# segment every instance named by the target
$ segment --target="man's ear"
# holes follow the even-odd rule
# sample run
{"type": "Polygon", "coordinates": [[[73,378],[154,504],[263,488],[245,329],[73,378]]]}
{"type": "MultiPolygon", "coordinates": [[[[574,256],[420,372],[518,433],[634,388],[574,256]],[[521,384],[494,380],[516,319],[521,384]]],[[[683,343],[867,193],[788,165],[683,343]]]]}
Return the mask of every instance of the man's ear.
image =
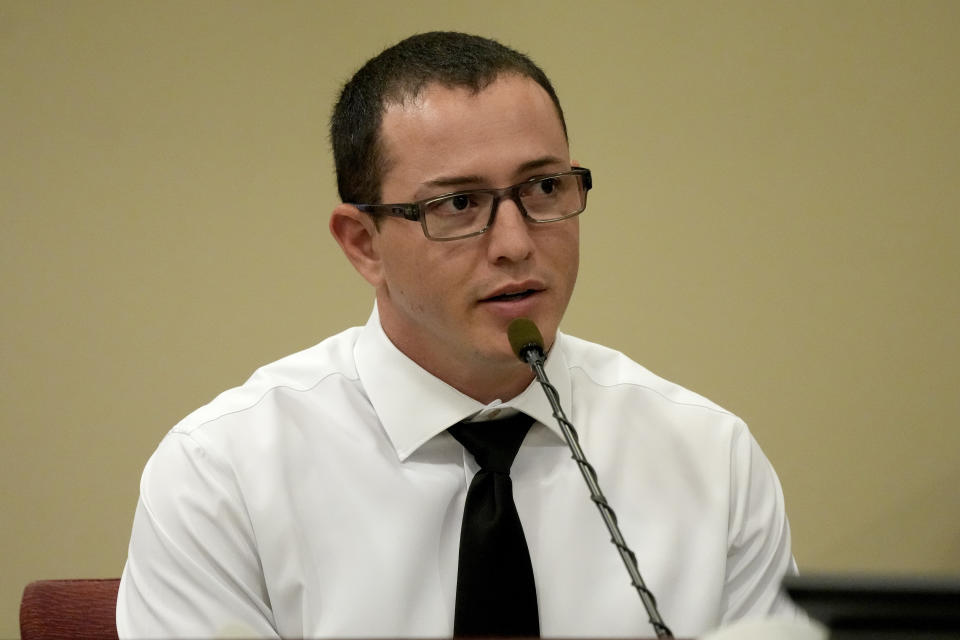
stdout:
{"type": "Polygon", "coordinates": [[[382,265],[375,241],[378,231],[372,218],[351,205],[341,203],[330,213],[329,230],[340,246],[347,258],[358,272],[374,287],[378,287],[382,280],[382,265]]]}

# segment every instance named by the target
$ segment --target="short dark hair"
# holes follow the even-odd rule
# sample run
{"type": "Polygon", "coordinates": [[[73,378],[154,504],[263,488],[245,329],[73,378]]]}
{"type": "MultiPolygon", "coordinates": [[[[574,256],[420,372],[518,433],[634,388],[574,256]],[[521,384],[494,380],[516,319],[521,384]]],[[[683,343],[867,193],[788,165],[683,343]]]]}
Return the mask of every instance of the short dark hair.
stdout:
{"type": "Polygon", "coordinates": [[[331,116],[330,135],[334,156],[339,194],[342,202],[380,204],[382,179],[387,167],[380,139],[382,116],[387,106],[417,97],[428,84],[439,83],[447,87],[466,87],[476,93],[495,81],[501,74],[510,73],[533,79],[545,90],[553,102],[566,136],[566,125],[558,98],[547,76],[528,56],[490,39],[458,32],[430,32],[411,36],[388,48],[364,64],[344,86],[331,116]]]}

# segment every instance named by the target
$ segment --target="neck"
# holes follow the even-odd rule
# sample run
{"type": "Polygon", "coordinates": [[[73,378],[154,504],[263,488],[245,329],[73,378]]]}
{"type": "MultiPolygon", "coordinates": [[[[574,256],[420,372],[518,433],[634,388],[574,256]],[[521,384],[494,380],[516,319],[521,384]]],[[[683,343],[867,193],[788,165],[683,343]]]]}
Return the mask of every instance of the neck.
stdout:
{"type": "Polygon", "coordinates": [[[516,366],[500,367],[485,373],[478,371],[461,371],[439,372],[427,369],[432,374],[466,395],[484,404],[488,404],[496,400],[507,401],[515,397],[524,391],[534,379],[533,371],[521,362],[517,361],[516,366]]]}
{"type": "Polygon", "coordinates": [[[381,306],[380,311],[381,327],[387,337],[397,349],[426,371],[464,394],[484,404],[497,400],[507,401],[522,393],[535,378],[530,368],[513,354],[505,334],[503,338],[503,353],[486,354],[466,352],[456,353],[437,348],[434,343],[428,341],[404,339],[404,333],[393,330],[392,319],[381,306]]]}
{"type": "Polygon", "coordinates": [[[484,404],[497,400],[507,401],[522,393],[534,379],[533,371],[525,364],[511,354],[509,358],[501,360],[486,360],[465,362],[461,359],[444,354],[426,353],[419,352],[413,345],[400,344],[394,341],[395,346],[417,364],[432,375],[448,384],[462,393],[484,404]]]}

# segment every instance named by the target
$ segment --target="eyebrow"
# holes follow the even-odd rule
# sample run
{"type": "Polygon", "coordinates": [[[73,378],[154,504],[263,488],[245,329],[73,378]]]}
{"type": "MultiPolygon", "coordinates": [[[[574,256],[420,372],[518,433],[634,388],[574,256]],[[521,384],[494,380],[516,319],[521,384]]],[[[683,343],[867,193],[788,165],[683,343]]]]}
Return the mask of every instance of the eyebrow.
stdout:
{"type": "MultiPolygon", "coordinates": [[[[460,176],[442,176],[426,182],[421,186],[428,187],[457,187],[480,184],[485,180],[483,176],[475,175],[464,175],[460,176]]],[[[554,164],[563,164],[563,159],[553,156],[544,156],[539,158],[526,162],[518,167],[517,173],[520,174],[554,164]]]]}

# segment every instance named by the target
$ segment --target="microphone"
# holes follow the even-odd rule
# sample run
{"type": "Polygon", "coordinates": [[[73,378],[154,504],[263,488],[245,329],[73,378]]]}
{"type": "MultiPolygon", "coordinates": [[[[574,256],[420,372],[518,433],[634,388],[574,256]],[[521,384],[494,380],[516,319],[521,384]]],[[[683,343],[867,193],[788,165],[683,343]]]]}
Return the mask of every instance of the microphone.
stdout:
{"type": "Polygon", "coordinates": [[[544,357],[544,343],[540,331],[532,321],[526,318],[516,318],[509,324],[507,332],[509,341],[514,352],[522,361],[532,365],[532,359],[542,361],[544,357]]]}
{"type": "Polygon", "coordinates": [[[531,367],[551,405],[556,420],[590,491],[591,499],[597,506],[611,536],[611,541],[617,548],[624,564],[658,638],[673,638],[672,633],[660,616],[653,593],[646,587],[637,567],[636,556],[627,545],[618,526],[616,515],[600,489],[595,471],[583,454],[575,428],[567,419],[560,404],[558,391],[548,380],[543,367],[545,359],[544,344],[540,331],[532,321],[526,318],[516,318],[508,325],[507,334],[511,347],[519,359],[531,367]]]}

